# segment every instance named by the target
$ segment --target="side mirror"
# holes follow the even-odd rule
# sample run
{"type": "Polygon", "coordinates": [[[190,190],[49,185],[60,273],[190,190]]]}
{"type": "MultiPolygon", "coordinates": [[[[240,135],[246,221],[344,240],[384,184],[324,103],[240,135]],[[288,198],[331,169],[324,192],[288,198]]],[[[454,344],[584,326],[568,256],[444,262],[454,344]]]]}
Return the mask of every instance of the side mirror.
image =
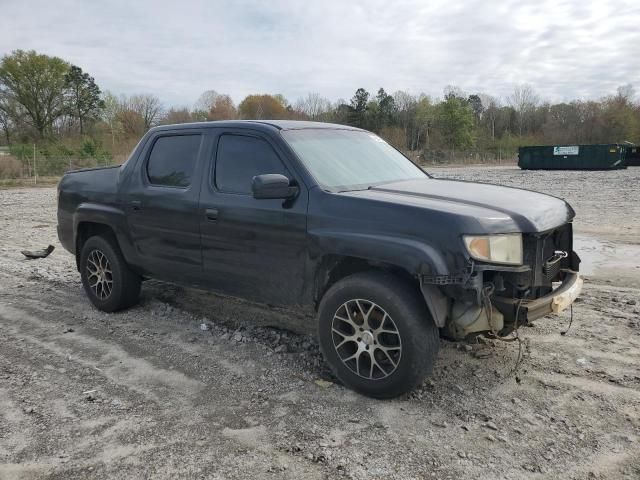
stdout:
{"type": "Polygon", "coordinates": [[[290,180],[286,176],[279,174],[264,174],[253,177],[252,186],[253,197],[257,199],[289,199],[295,197],[298,193],[298,187],[290,184],[290,180]]]}

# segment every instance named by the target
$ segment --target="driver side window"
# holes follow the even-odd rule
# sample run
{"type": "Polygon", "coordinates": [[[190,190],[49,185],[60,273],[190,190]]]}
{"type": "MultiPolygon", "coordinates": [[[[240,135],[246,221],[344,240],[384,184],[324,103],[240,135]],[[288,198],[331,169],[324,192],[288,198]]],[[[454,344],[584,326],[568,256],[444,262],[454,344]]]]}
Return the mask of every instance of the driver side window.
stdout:
{"type": "Polygon", "coordinates": [[[276,173],[288,176],[284,166],[271,146],[264,140],[256,137],[231,134],[224,134],[219,138],[217,150],[215,169],[215,185],[220,191],[228,193],[236,193],[250,195],[253,177],[262,174],[272,174],[276,173]]]}

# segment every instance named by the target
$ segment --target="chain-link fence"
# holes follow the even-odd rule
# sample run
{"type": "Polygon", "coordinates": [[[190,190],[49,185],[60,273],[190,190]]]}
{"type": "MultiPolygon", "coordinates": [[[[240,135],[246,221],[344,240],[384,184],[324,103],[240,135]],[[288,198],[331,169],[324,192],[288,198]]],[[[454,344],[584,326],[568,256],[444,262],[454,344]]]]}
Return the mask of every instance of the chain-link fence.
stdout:
{"type": "Polygon", "coordinates": [[[20,148],[22,149],[14,149],[9,152],[5,151],[0,151],[0,179],[27,179],[32,178],[36,184],[38,177],[59,177],[68,171],[77,169],[112,165],[115,164],[114,160],[108,156],[95,157],[85,156],[81,156],[73,154],[69,155],[44,155],[36,149],[20,148]]]}
{"type": "Polygon", "coordinates": [[[517,151],[496,149],[494,150],[457,150],[425,149],[417,154],[417,160],[420,164],[427,165],[445,165],[449,164],[454,165],[513,165],[517,164],[517,151]]]}

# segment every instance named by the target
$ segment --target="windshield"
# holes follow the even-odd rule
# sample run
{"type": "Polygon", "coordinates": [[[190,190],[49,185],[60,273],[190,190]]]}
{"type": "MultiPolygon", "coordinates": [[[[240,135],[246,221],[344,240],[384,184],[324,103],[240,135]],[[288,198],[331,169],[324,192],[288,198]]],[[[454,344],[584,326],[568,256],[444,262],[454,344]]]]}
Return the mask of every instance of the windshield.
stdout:
{"type": "Polygon", "coordinates": [[[283,131],[282,135],[320,185],[327,189],[338,190],[353,190],[396,181],[428,177],[423,171],[378,136],[365,131],[331,129],[304,129],[283,131]]]}

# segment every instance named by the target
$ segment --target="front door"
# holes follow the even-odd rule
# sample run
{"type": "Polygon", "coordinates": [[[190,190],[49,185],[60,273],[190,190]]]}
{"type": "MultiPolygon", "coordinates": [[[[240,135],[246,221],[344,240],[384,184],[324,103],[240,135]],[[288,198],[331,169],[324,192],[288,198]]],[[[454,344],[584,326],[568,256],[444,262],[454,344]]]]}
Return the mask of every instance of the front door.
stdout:
{"type": "Polygon", "coordinates": [[[280,305],[293,305],[301,302],[307,253],[306,244],[306,216],[308,197],[307,189],[299,181],[300,193],[294,200],[266,199],[253,199],[251,188],[253,177],[257,175],[279,173],[297,181],[285,163],[283,152],[266,136],[243,129],[214,134],[214,167],[203,183],[200,204],[200,226],[202,238],[202,250],[205,281],[213,288],[224,293],[265,303],[280,305]]]}

